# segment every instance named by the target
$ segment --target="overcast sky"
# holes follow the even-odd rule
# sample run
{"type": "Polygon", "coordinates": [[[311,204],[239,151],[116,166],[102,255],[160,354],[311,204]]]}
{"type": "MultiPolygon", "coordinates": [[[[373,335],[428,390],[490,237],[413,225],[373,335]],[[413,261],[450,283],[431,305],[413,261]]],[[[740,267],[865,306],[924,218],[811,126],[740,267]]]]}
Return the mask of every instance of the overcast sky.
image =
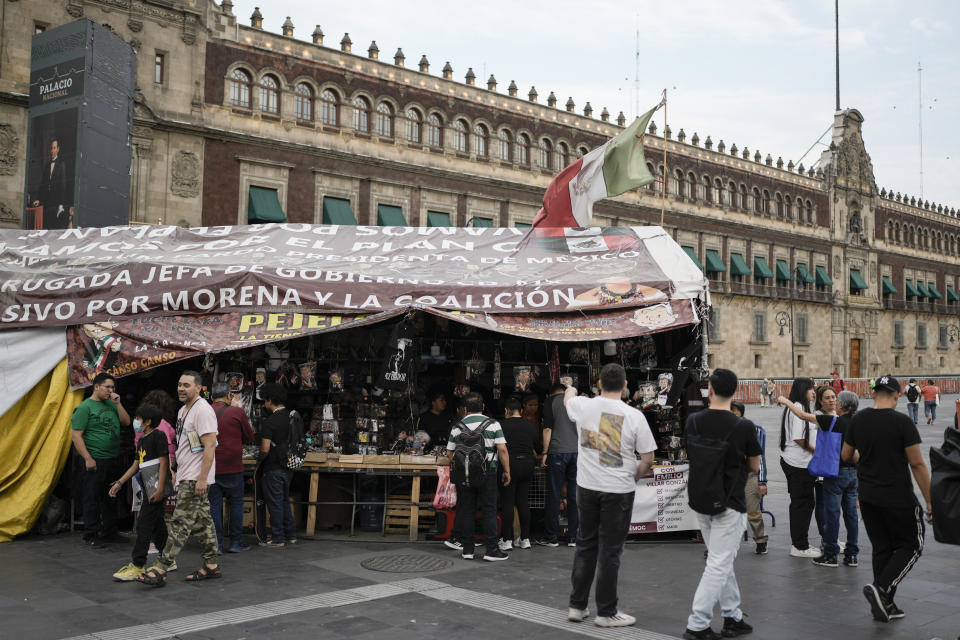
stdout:
{"type": "MultiPolygon", "coordinates": [[[[234,9],[239,21],[247,25],[254,6],[259,4],[267,30],[278,33],[287,14],[294,20],[295,36],[308,41],[316,23],[325,31],[325,44],[336,48],[345,31],[350,33],[354,52],[364,53],[373,39],[385,60],[401,46],[411,67],[426,53],[435,74],[449,60],[459,81],[472,66],[480,86],[493,72],[502,91],[514,79],[524,96],[534,84],[542,102],[554,90],[561,106],[572,95],[579,112],[589,99],[597,116],[603,107],[633,116],[637,23],[640,31],[640,111],[655,105],[663,88],[668,88],[670,128],[726,142],[796,162],[831,124],[834,107],[834,0],[674,0],[670,2],[595,0],[590,3],[572,0],[490,0],[480,3],[367,0],[363,2],[317,2],[309,0],[236,1],[234,9]]],[[[918,60],[923,65],[923,198],[960,209],[960,33],[960,4],[955,0],[840,0],[841,107],[858,108],[864,116],[864,140],[872,159],[878,186],[919,197],[921,188],[919,129],[918,60]]],[[[819,157],[820,146],[802,160],[807,167],[819,157]]]]}

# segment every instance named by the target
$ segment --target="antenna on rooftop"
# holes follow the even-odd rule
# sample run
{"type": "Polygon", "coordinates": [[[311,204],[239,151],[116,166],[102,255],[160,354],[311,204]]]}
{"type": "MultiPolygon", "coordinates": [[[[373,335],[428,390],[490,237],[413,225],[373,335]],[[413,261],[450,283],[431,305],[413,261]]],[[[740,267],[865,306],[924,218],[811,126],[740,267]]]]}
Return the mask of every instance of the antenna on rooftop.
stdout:
{"type": "Polygon", "coordinates": [[[923,146],[922,123],[923,104],[922,101],[922,67],[919,59],[918,62],[918,119],[919,141],[919,174],[920,180],[919,189],[919,193],[921,200],[923,197],[923,146]]]}
{"type": "Polygon", "coordinates": [[[640,63],[640,49],[639,26],[639,12],[636,15],[636,28],[635,51],[635,78],[634,82],[635,104],[635,117],[639,117],[640,99],[639,95],[640,89],[639,81],[640,63]]]}

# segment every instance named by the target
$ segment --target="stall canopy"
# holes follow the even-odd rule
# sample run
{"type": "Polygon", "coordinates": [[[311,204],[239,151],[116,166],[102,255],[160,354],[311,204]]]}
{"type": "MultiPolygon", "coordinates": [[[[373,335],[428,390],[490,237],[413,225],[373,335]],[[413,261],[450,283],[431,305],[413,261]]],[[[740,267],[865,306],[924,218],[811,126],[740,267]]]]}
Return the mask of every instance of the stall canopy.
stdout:
{"type": "Polygon", "coordinates": [[[174,227],[129,227],[32,232],[0,230],[0,328],[70,326],[67,343],[72,385],[81,386],[99,370],[120,376],[200,353],[226,350],[381,321],[416,308],[495,331],[542,339],[575,341],[635,336],[695,324],[708,295],[703,273],[663,229],[656,227],[622,227],[538,230],[507,228],[327,226],[299,224],[266,225],[185,229],[174,227]]]}

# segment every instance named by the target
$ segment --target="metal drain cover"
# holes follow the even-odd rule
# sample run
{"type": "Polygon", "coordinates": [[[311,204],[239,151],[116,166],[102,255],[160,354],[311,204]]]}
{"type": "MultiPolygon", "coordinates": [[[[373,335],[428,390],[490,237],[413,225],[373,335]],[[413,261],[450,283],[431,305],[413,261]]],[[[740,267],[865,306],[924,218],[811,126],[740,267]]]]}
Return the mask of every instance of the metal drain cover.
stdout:
{"type": "Polygon", "coordinates": [[[436,571],[450,568],[454,565],[453,561],[435,556],[422,554],[402,554],[400,555],[384,555],[367,558],[360,563],[365,569],[382,572],[407,573],[436,571]]]}

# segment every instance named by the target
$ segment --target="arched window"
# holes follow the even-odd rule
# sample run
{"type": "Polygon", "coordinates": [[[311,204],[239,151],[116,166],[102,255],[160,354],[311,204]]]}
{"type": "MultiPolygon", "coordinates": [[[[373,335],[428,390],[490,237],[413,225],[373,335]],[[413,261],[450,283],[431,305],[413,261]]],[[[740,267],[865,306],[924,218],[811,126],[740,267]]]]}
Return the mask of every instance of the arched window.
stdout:
{"type": "Polygon", "coordinates": [[[502,128],[498,133],[498,157],[502,162],[506,162],[508,163],[512,161],[512,141],[510,132],[502,128]]]}
{"type": "Polygon", "coordinates": [[[279,81],[273,76],[268,74],[263,76],[260,82],[259,105],[261,111],[272,114],[279,114],[280,109],[279,100],[279,81]]]}
{"type": "Polygon", "coordinates": [[[458,152],[465,153],[467,152],[467,134],[468,128],[465,121],[459,119],[454,122],[454,150],[458,152]]]}
{"type": "Polygon", "coordinates": [[[406,137],[407,141],[418,144],[422,142],[422,117],[419,111],[413,107],[406,110],[406,137]]]}
{"type": "Polygon", "coordinates": [[[763,204],[761,194],[758,188],[754,187],[752,191],[753,195],[753,199],[754,211],[757,213],[763,213],[763,204]]]}
{"type": "Polygon", "coordinates": [[[658,165],[657,170],[655,175],[657,179],[654,185],[655,192],[658,194],[662,193],[665,187],[664,180],[664,169],[663,165],[658,165]]]}
{"type": "Polygon", "coordinates": [[[718,177],[714,182],[714,187],[716,195],[717,204],[722,205],[728,204],[728,198],[723,188],[723,183],[718,177]]]}
{"type": "Polygon", "coordinates": [[[339,99],[336,93],[330,89],[326,89],[320,94],[321,110],[321,121],[323,125],[338,126],[338,109],[339,99]]]}
{"type": "Polygon", "coordinates": [[[712,191],[711,179],[707,176],[703,176],[702,179],[703,199],[708,203],[712,203],[714,200],[713,196],[712,191]]]}
{"type": "Polygon", "coordinates": [[[697,199],[698,183],[696,177],[693,172],[689,172],[687,176],[687,196],[693,200],[697,199]]]}
{"type": "Polygon", "coordinates": [[[517,163],[523,166],[529,166],[530,158],[529,154],[530,152],[530,139],[526,134],[520,133],[517,138],[516,152],[517,158],[517,163]]]}
{"type": "Polygon", "coordinates": [[[683,197],[685,192],[684,181],[684,175],[682,169],[676,169],[673,178],[673,183],[672,187],[669,191],[678,197],[683,197]]]}
{"type": "Polygon", "coordinates": [[[729,204],[732,208],[736,209],[741,207],[739,196],[739,192],[737,187],[735,183],[731,181],[728,185],[729,204]]]}
{"type": "Polygon", "coordinates": [[[538,166],[542,169],[547,170],[551,169],[551,164],[552,146],[549,140],[544,138],[539,141],[538,148],[538,166]]]}
{"type": "Polygon", "coordinates": [[[581,146],[577,148],[577,158],[582,157],[588,154],[589,150],[585,147],[581,146]]]}
{"type": "Polygon", "coordinates": [[[488,132],[486,126],[482,124],[475,124],[473,131],[473,140],[472,142],[474,154],[479,158],[486,158],[488,153],[488,132]]]}
{"type": "Polygon", "coordinates": [[[771,213],[770,198],[770,194],[768,190],[763,190],[763,213],[768,215],[771,213]]]}
{"type": "Polygon", "coordinates": [[[656,186],[656,180],[657,172],[652,162],[646,162],[647,169],[651,176],[654,176],[655,180],[651,183],[645,186],[646,189],[651,190],[655,190],[656,186]]]}
{"type": "MultiPolygon", "coordinates": [[[[567,167],[570,163],[570,153],[569,148],[566,143],[560,142],[557,147],[558,166],[558,170],[561,170],[567,167]]],[[[651,174],[652,172],[652,166],[651,168],[651,174]]]]}
{"type": "Polygon", "coordinates": [[[782,218],[784,217],[784,199],[780,193],[775,193],[775,203],[776,213],[777,217],[782,218]]]}
{"type": "Polygon", "coordinates": [[[353,100],[353,126],[356,131],[370,133],[370,125],[369,121],[371,108],[369,103],[366,98],[359,96],[353,100]]]}
{"type": "Polygon", "coordinates": [[[232,105],[243,108],[251,108],[251,83],[252,85],[251,75],[243,69],[237,68],[231,73],[231,85],[230,92],[232,105]]]}
{"type": "Polygon", "coordinates": [[[749,211],[750,207],[749,207],[747,187],[742,183],[739,188],[739,202],[738,207],[746,211],[749,211]]]}
{"type": "Polygon", "coordinates": [[[306,83],[298,83],[295,89],[294,96],[294,104],[295,116],[298,120],[305,121],[313,121],[313,102],[314,96],[312,87],[306,83]]]}
{"type": "Polygon", "coordinates": [[[384,101],[378,104],[376,111],[376,131],[379,136],[388,138],[393,136],[393,121],[394,115],[392,106],[384,101]]]}
{"type": "Polygon", "coordinates": [[[443,146],[443,122],[439,115],[435,114],[430,114],[427,120],[426,131],[427,129],[427,144],[431,147],[439,148],[443,146]]]}
{"type": "Polygon", "coordinates": [[[814,221],[814,212],[812,202],[809,200],[807,200],[805,205],[806,209],[806,221],[812,224],[814,221]]]}
{"type": "Polygon", "coordinates": [[[783,201],[784,216],[789,220],[794,220],[793,215],[792,200],[790,196],[784,196],[783,201]]]}

